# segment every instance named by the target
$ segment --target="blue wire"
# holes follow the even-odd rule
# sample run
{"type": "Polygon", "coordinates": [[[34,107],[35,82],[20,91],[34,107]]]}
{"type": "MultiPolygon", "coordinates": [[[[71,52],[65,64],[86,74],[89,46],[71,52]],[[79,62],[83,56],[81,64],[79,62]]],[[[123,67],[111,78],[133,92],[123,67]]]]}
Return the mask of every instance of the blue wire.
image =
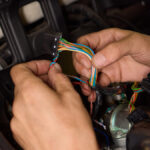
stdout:
{"type": "Polygon", "coordinates": [[[85,84],[88,84],[86,82],[77,77],[71,76],[72,75],[67,75],[67,76],[75,79],[85,84]]]}
{"type": "MultiPolygon", "coordinates": [[[[91,59],[92,57],[90,54],[79,48],[77,48],[73,46],[72,47],[71,49],[69,46],[69,49],[73,50],[74,51],[80,51],[87,54],[87,56],[88,54],[91,59]]],[[[67,47],[64,45],[60,44],[60,45],[65,47],[68,48],[68,47],[67,47]]]]}
{"type": "Polygon", "coordinates": [[[59,51],[57,54],[57,55],[53,60],[54,62],[57,58],[58,60],[59,55],[59,51]]]}
{"type": "Polygon", "coordinates": [[[50,65],[50,67],[56,63],[57,62],[51,62],[50,65]]]}
{"type": "Polygon", "coordinates": [[[93,87],[97,86],[96,85],[96,70],[95,70],[93,83],[94,83],[93,87]]]}
{"type": "MultiPolygon", "coordinates": [[[[93,50],[88,46],[81,44],[77,43],[73,43],[73,44],[85,47],[88,49],[90,49],[93,54],[95,54],[93,50]]],[[[66,43],[64,39],[60,39],[65,43],[66,43]]]]}
{"type": "Polygon", "coordinates": [[[89,47],[85,45],[77,43],[74,43],[74,44],[85,47],[91,50],[92,53],[95,54],[93,50],[89,47]]]}
{"type": "Polygon", "coordinates": [[[50,67],[56,63],[55,60],[58,59],[59,55],[59,52],[55,58],[52,59],[54,60],[50,63],[50,67]]]}
{"type": "MultiPolygon", "coordinates": [[[[92,55],[91,55],[85,51],[81,49],[74,46],[72,46],[68,48],[74,51],[78,51],[82,52],[86,54],[91,58],[92,58],[92,55]]],[[[93,50],[89,47],[85,45],[76,43],[73,44],[78,45],[88,48],[89,49],[90,49],[93,54],[95,54],[93,50]]],[[[95,87],[96,85],[96,70],[94,74],[93,85],[91,86],[95,87]]],[[[73,78],[83,83],[85,83],[85,82],[78,78],[74,78],[76,77],[73,78]]],[[[67,49],[68,47],[62,44],[59,45],[66,47],[67,49]]],[[[92,80],[92,78],[90,78],[90,83],[92,80]]]]}
{"type": "Polygon", "coordinates": [[[105,136],[106,141],[108,148],[110,145],[109,138],[106,133],[96,128],[94,128],[95,131],[105,136]]]}

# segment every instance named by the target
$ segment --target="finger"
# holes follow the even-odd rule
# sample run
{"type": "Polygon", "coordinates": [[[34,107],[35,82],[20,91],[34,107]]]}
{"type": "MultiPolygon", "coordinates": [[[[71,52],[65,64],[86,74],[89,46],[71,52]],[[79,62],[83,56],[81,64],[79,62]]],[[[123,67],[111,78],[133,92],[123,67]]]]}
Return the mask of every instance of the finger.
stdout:
{"type": "Polygon", "coordinates": [[[118,61],[112,64],[105,67],[101,70],[101,74],[99,79],[99,83],[103,86],[107,86],[111,83],[117,82],[121,82],[122,78],[122,70],[121,63],[119,63],[123,60],[121,58],[121,61],[118,61]]]}
{"type": "Polygon", "coordinates": [[[86,97],[90,96],[91,92],[83,88],[81,88],[83,95],[88,96],[86,97]]]}
{"type": "Polygon", "coordinates": [[[86,90],[89,91],[91,91],[91,87],[87,84],[83,83],[81,83],[81,87],[86,90]]]}
{"type": "Polygon", "coordinates": [[[48,75],[49,79],[49,83],[56,92],[61,95],[65,94],[65,92],[72,93],[70,92],[74,92],[74,89],[68,77],[64,75],[61,71],[61,69],[59,65],[57,64],[55,64],[54,67],[52,67],[49,71],[48,75]]]}
{"type": "Polygon", "coordinates": [[[44,75],[39,76],[42,81],[48,84],[48,74],[44,74],[44,75]]]}
{"type": "Polygon", "coordinates": [[[123,30],[116,28],[109,28],[111,29],[106,29],[99,32],[92,33],[81,37],[76,41],[79,43],[83,43],[81,44],[87,45],[93,49],[94,50],[98,51],[103,48],[108,44],[112,42],[120,40],[120,39],[125,37],[126,36],[130,33],[131,33],[131,31],[123,30]]]}
{"type": "Polygon", "coordinates": [[[74,52],[73,55],[73,62],[75,67],[77,62],[78,63],[85,67],[86,69],[90,69],[92,66],[91,60],[88,60],[90,59],[86,56],[80,53],[78,53],[74,52]]]}
{"type": "Polygon", "coordinates": [[[81,83],[81,88],[82,92],[85,96],[89,96],[91,93],[91,87],[90,89],[89,85],[83,83],[82,85],[81,83]]]}
{"type": "Polygon", "coordinates": [[[102,72],[100,78],[99,76],[98,82],[103,86],[107,86],[111,83],[118,82],[131,82],[135,81],[139,82],[140,81],[144,78],[146,77],[149,72],[149,67],[144,65],[137,62],[130,56],[126,56],[124,57],[118,61],[108,66],[103,68],[101,71],[102,72]],[[140,69],[140,74],[139,72],[140,69]],[[128,69],[128,73],[127,71],[128,69]]]}
{"type": "Polygon", "coordinates": [[[26,64],[27,68],[29,68],[32,72],[38,76],[46,74],[48,74],[49,67],[50,65],[50,61],[46,60],[42,60],[38,61],[34,61],[28,62],[26,64]]]}
{"type": "Polygon", "coordinates": [[[123,57],[123,56],[130,55],[131,51],[133,48],[133,41],[131,39],[127,38],[124,39],[117,42],[114,42],[105,47],[104,49],[100,51],[93,57],[92,62],[95,67],[99,69],[100,69],[109,65],[115,62],[123,57]]]}
{"type": "Polygon", "coordinates": [[[15,85],[18,84],[22,84],[23,80],[28,78],[29,80],[29,76],[31,79],[32,77],[35,78],[35,75],[39,75],[38,76],[48,73],[49,67],[50,62],[48,61],[32,61],[32,62],[16,65],[16,66],[12,68],[10,73],[15,85]]]}
{"type": "Polygon", "coordinates": [[[104,87],[109,85],[111,82],[111,81],[108,75],[102,72],[99,78],[98,83],[102,86],[104,87]]]}
{"type": "Polygon", "coordinates": [[[39,65],[36,64],[36,62],[31,62],[31,65],[26,63],[15,66],[11,71],[11,75],[15,85],[15,95],[17,95],[17,93],[21,93],[22,95],[26,97],[30,97],[30,102],[32,103],[35,102],[34,96],[35,98],[35,92],[37,97],[36,101],[41,101],[41,97],[43,97],[43,93],[49,93],[47,94],[51,97],[56,97],[56,95],[55,91],[48,86],[38,77],[34,74],[37,73],[39,75],[44,73],[48,71],[45,71],[49,68],[49,64],[46,60],[46,63],[44,62],[45,65],[47,65],[46,69],[42,69],[40,68],[44,66],[39,62],[39,65]],[[37,66],[38,69],[37,70],[35,66],[37,66]],[[41,71],[42,70],[44,71],[41,71]],[[34,98],[31,98],[32,97],[34,98]],[[32,102],[31,101],[32,99],[32,102]]]}
{"type": "Polygon", "coordinates": [[[88,101],[91,102],[95,102],[96,98],[96,92],[94,91],[93,90],[88,98],[88,101]]]}
{"type": "Polygon", "coordinates": [[[76,63],[76,72],[82,76],[89,79],[91,75],[91,69],[87,69],[82,65],[78,63],[76,63]]]}

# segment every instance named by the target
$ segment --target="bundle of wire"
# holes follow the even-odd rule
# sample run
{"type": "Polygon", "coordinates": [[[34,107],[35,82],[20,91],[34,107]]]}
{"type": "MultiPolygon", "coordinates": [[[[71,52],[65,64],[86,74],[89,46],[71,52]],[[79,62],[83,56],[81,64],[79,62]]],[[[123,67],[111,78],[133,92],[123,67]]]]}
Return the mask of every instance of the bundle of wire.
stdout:
{"type": "Polygon", "coordinates": [[[140,92],[144,91],[141,89],[143,88],[139,88],[137,87],[138,83],[136,81],[132,86],[131,88],[134,93],[133,94],[129,103],[129,107],[128,105],[130,114],[132,111],[134,111],[135,107],[134,105],[140,92]]]}
{"type": "MultiPolygon", "coordinates": [[[[91,60],[92,58],[95,54],[93,50],[89,47],[82,44],[68,42],[68,41],[62,38],[59,40],[58,49],[58,54],[53,60],[50,65],[51,68],[56,62],[59,56],[59,52],[66,51],[77,52],[81,53],[85,55],[91,60]]],[[[92,66],[91,71],[91,76],[89,80],[89,82],[85,81],[84,81],[81,79],[75,76],[67,75],[72,78],[73,78],[78,81],[80,82],[73,82],[76,84],[80,84],[81,82],[85,84],[89,84],[92,88],[95,88],[96,86],[97,76],[97,72],[96,68],[92,66]]],[[[92,115],[93,109],[93,102],[91,102],[90,107],[90,112],[92,115]]]]}
{"type": "MultiPolygon", "coordinates": [[[[92,58],[95,54],[93,50],[89,47],[82,44],[74,43],[69,42],[62,38],[61,38],[59,42],[58,48],[58,52],[64,51],[68,51],[77,52],[81,53],[85,55],[91,60],[92,58]]],[[[97,75],[97,71],[95,67],[92,67],[91,70],[91,76],[89,81],[89,85],[94,88],[96,85],[97,75]]],[[[75,77],[74,78],[78,80],[79,80],[79,78],[75,77]]],[[[85,83],[85,82],[80,79],[80,81],[84,83],[85,83]]]]}

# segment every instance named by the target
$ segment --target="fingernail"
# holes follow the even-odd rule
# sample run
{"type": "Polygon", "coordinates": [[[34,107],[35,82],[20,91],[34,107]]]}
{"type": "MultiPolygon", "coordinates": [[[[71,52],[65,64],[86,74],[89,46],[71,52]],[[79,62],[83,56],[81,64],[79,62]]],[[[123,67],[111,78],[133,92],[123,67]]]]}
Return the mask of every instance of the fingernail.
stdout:
{"type": "Polygon", "coordinates": [[[61,72],[62,70],[59,64],[57,63],[56,63],[50,68],[50,72],[54,72],[52,71],[57,72],[61,72]]]}
{"type": "Polygon", "coordinates": [[[57,63],[55,63],[54,67],[57,71],[61,72],[62,70],[59,64],[57,63]]]}
{"type": "Polygon", "coordinates": [[[90,66],[92,66],[90,62],[85,60],[86,59],[81,59],[81,64],[88,69],[92,67],[90,66]]]}
{"type": "Polygon", "coordinates": [[[106,61],[106,57],[104,55],[100,54],[96,55],[93,57],[93,63],[96,68],[99,68],[105,65],[106,61]]]}
{"type": "Polygon", "coordinates": [[[87,78],[90,78],[90,74],[91,75],[89,70],[87,69],[83,69],[81,72],[82,75],[87,78]]]}

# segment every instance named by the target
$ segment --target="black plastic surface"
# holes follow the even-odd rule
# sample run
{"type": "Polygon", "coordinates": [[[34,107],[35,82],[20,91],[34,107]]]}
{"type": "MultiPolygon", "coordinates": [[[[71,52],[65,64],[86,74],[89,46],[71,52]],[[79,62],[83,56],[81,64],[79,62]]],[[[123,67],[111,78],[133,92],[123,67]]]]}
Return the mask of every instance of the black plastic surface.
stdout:
{"type": "Polygon", "coordinates": [[[12,92],[13,91],[9,90],[13,88],[9,74],[9,72],[10,68],[16,64],[23,62],[24,62],[38,58],[42,55],[51,55],[52,54],[54,49],[52,44],[51,39],[47,38],[46,40],[44,39],[35,43],[35,39],[39,39],[39,35],[45,35],[48,33],[54,33],[59,32],[66,33],[66,29],[64,21],[59,4],[57,0],[38,0],[41,6],[42,10],[44,14],[44,25],[40,26],[40,28],[29,33],[26,33],[23,25],[20,19],[19,12],[19,8],[24,5],[36,0],[12,0],[8,2],[8,6],[3,3],[4,5],[0,5],[0,23],[9,49],[11,53],[12,57],[12,63],[4,69],[5,70],[0,71],[0,79],[1,83],[0,87],[2,92],[8,99],[8,100],[13,99],[12,92]],[[43,48],[44,43],[49,46],[49,50],[48,48],[43,48]],[[9,89],[7,88],[9,85],[9,89]]]}
{"type": "MultiPolygon", "coordinates": [[[[13,61],[12,65],[22,62],[24,62],[40,56],[40,52],[39,54],[37,49],[36,53],[33,47],[31,39],[32,39],[38,35],[34,31],[34,34],[30,33],[30,35],[26,35],[23,25],[22,26],[18,12],[18,11],[22,1],[16,0],[12,0],[12,3],[9,4],[4,7],[0,7],[0,22],[1,26],[10,48],[11,52],[13,56],[13,61]]],[[[63,17],[57,0],[38,0],[41,5],[42,10],[44,14],[45,24],[46,25],[40,28],[41,32],[42,33],[47,33],[47,31],[52,32],[61,32],[66,33],[66,29],[63,17]]],[[[39,33],[40,31],[36,31],[39,33]]],[[[47,50],[45,53],[47,54],[47,50]]],[[[43,52],[44,54],[44,49],[43,52]]]]}

